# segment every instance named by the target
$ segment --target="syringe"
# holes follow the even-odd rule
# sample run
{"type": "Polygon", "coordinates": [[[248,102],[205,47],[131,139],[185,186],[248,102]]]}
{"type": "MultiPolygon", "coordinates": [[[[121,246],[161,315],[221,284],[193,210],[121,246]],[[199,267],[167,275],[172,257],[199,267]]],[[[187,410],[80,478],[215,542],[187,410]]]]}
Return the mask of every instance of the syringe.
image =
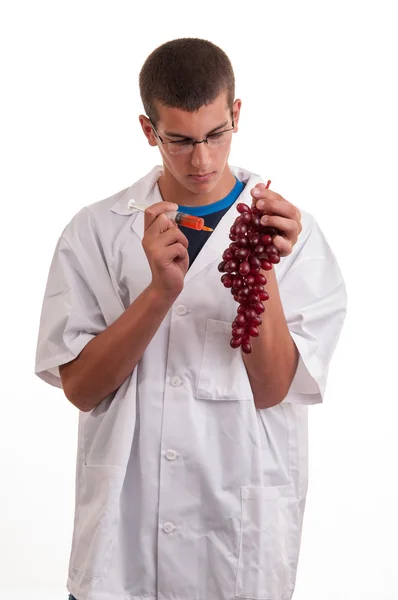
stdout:
{"type": "MultiPolygon", "coordinates": [[[[168,211],[163,213],[169,218],[179,225],[192,229],[199,231],[212,231],[214,230],[204,225],[204,220],[202,217],[191,215],[177,211],[168,211]]],[[[130,200],[128,204],[129,208],[138,210],[144,212],[149,205],[145,205],[137,203],[134,200],[130,200]]]]}

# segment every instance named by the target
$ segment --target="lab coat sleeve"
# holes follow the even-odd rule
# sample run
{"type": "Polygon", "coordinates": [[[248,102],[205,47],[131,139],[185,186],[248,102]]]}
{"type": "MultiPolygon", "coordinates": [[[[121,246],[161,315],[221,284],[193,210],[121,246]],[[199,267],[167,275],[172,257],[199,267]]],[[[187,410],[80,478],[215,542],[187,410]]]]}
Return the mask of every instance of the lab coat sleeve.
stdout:
{"type": "Polygon", "coordinates": [[[90,340],[106,328],[106,324],[95,296],[89,284],[89,279],[77,257],[65,239],[61,237],[57,245],[52,262],[45,291],[40,322],[36,355],[35,372],[39,377],[49,384],[62,388],[58,367],[76,358],[90,340]]]}
{"type": "Polygon", "coordinates": [[[284,401],[297,404],[315,404],[323,401],[329,365],[340,335],[346,312],[346,291],[344,281],[335,257],[318,225],[312,216],[306,215],[306,224],[302,231],[303,239],[290,267],[282,279],[279,286],[286,320],[291,335],[299,352],[298,366],[288,394],[284,401]]]}

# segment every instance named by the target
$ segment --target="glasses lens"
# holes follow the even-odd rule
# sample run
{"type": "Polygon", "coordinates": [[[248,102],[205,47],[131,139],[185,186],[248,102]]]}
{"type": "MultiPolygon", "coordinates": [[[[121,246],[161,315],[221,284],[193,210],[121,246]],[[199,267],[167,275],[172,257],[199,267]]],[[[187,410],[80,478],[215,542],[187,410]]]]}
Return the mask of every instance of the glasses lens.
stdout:
{"type": "Polygon", "coordinates": [[[170,143],[169,142],[168,147],[170,154],[187,154],[193,151],[193,144],[192,142],[184,141],[185,142],[177,143],[170,143]]]}
{"type": "Polygon", "coordinates": [[[226,131],[228,132],[222,132],[210,135],[207,139],[207,144],[208,142],[209,147],[215,147],[220,146],[228,142],[230,135],[230,131],[226,131]]]}

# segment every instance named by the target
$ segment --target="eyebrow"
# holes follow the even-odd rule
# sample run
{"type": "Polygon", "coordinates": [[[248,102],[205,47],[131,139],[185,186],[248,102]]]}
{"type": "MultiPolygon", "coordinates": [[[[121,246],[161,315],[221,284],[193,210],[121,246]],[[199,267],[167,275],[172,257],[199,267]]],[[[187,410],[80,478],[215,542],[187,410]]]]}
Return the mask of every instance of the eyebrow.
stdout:
{"type": "MultiPolygon", "coordinates": [[[[164,135],[168,137],[176,137],[184,139],[194,139],[189,136],[183,134],[172,132],[164,131],[164,135]]],[[[228,121],[225,121],[225,122],[218,126],[213,129],[204,136],[206,137],[214,133],[228,124],[228,121]]]]}

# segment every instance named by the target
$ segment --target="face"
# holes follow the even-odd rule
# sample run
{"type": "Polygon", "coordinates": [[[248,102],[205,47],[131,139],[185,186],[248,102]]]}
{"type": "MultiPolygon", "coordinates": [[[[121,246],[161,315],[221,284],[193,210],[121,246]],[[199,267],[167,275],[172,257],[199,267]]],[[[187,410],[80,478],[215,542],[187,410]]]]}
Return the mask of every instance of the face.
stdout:
{"type": "MultiPolygon", "coordinates": [[[[159,147],[162,157],[164,170],[163,181],[160,181],[162,194],[164,189],[176,198],[176,203],[182,198],[181,204],[195,201],[195,196],[205,196],[212,201],[218,200],[228,194],[235,182],[227,163],[230,151],[233,132],[237,131],[241,104],[241,100],[235,100],[233,107],[234,125],[234,130],[225,134],[226,144],[210,148],[206,143],[196,144],[192,152],[185,154],[174,154],[170,152],[168,144],[162,144],[156,135],[148,119],[144,116],[140,117],[141,125],[150,145],[159,147]]],[[[203,140],[207,135],[232,128],[232,117],[227,102],[227,95],[224,91],[212,104],[201,107],[198,111],[191,113],[175,108],[169,108],[162,105],[157,106],[159,119],[156,125],[156,129],[163,142],[182,141],[188,138],[197,141],[203,140]]]]}

